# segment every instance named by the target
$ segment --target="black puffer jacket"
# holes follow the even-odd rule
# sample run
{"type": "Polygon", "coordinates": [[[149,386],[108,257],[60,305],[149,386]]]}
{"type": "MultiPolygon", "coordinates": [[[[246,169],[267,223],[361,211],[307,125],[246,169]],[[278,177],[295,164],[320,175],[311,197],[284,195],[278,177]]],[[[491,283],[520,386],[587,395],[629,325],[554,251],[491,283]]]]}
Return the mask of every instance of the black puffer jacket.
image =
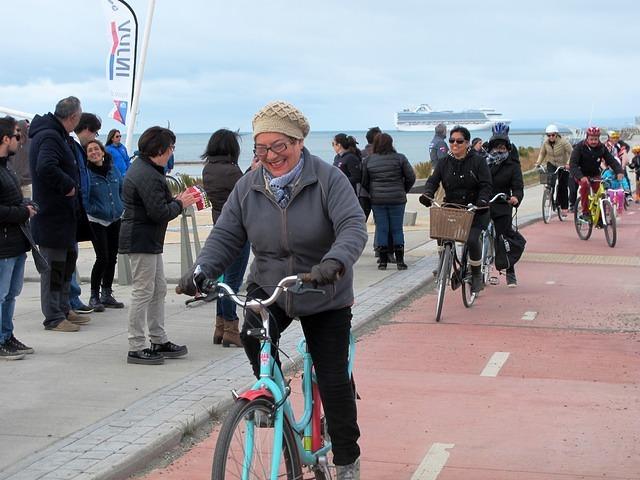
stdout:
{"type": "Polygon", "coordinates": [[[336,155],[334,159],[333,165],[337,167],[346,175],[355,191],[358,192],[358,186],[362,180],[362,161],[355,153],[349,151],[336,155]]]}
{"type": "Polygon", "coordinates": [[[223,206],[238,180],[242,177],[243,173],[235,161],[230,156],[212,156],[207,158],[207,162],[203,169],[203,186],[208,198],[211,203],[211,210],[213,223],[216,223],[220,215],[223,206]]]}
{"type": "Polygon", "coordinates": [[[404,155],[399,153],[379,154],[374,153],[368,157],[365,163],[366,167],[363,172],[362,185],[369,193],[371,200],[371,204],[386,205],[403,204],[407,202],[406,194],[411,188],[415,182],[415,172],[404,155]]]}
{"type": "Polygon", "coordinates": [[[431,175],[427,180],[425,187],[425,195],[432,198],[440,183],[444,186],[446,202],[466,205],[470,203],[479,206],[486,206],[491,198],[492,185],[491,174],[485,159],[471,148],[464,159],[459,160],[450,155],[440,161],[431,175]]]}
{"type": "Polygon", "coordinates": [[[73,248],[77,240],[77,221],[80,211],[79,196],[79,174],[75,156],[73,152],[74,141],[68,134],[60,121],[53,114],[49,113],[43,116],[36,116],[30,125],[29,135],[32,140],[29,158],[32,177],[33,198],[39,207],[39,213],[32,218],[31,227],[34,239],[38,245],[50,248],[63,249],[73,248]],[[72,196],[66,196],[74,187],[76,193],[72,196]]]}
{"type": "Polygon", "coordinates": [[[604,144],[600,143],[594,148],[588,146],[585,140],[576,144],[573,149],[570,159],[570,172],[572,177],[578,180],[583,177],[600,177],[600,162],[604,159],[605,163],[613,169],[616,174],[623,173],[622,167],[615,157],[608,151],[604,144]]]}
{"type": "Polygon", "coordinates": [[[23,197],[20,188],[19,181],[13,172],[9,171],[7,167],[7,158],[0,158],[0,258],[4,259],[18,256],[30,249],[28,241],[20,229],[20,225],[25,223],[29,218],[29,211],[27,207],[23,205],[23,197]]]}
{"type": "Polygon", "coordinates": [[[182,204],[173,198],[166,182],[163,167],[156,165],[150,160],[144,157],[138,157],[131,165],[126,174],[123,185],[122,198],[125,208],[121,225],[119,241],[119,253],[139,253],[158,254],[162,253],[165,235],[168,222],[178,216],[182,211],[182,204]]]}
{"type": "MultiPolygon", "coordinates": [[[[507,159],[499,164],[489,166],[492,177],[493,190],[492,191],[492,197],[499,193],[505,193],[508,197],[515,196],[518,200],[518,207],[522,201],[524,194],[524,188],[521,167],[520,163],[510,155],[507,159]]],[[[494,217],[505,215],[511,215],[512,207],[507,202],[498,201],[491,205],[491,215],[494,217]]]]}

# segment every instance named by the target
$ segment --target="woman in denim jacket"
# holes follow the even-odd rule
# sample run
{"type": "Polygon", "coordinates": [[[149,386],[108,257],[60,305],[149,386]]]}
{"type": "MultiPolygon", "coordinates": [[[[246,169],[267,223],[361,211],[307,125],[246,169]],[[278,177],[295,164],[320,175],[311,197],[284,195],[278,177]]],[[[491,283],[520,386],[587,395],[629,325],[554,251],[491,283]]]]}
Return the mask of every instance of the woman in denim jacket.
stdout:
{"type": "Polygon", "coordinates": [[[113,295],[112,286],[117,259],[119,234],[121,222],[120,218],[124,209],[121,198],[123,179],[118,169],[114,167],[111,156],[99,140],[93,140],[85,146],[88,160],[87,165],[89,176],[88,200],[86,210],[93,234],[92,242],[95,250],[96,258],[91,274],[91,290],[90,305],[93,309],[98,305],[102,305],[107,308],[123,308],[124,304],[116,300],[113,295]]]}

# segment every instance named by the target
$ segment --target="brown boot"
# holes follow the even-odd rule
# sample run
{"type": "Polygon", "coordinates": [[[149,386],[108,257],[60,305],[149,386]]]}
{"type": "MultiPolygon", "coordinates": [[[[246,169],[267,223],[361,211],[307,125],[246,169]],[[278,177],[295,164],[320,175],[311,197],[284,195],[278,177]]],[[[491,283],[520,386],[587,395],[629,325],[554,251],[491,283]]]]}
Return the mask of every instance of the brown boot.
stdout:
{"type": "Polygon", "coordinates": [[[224,331],[224,321],[223,317],[217,316],[216,315],[215,325],[215,329],[213,335],[213,344],[221,344],[222,342],[224,331]]]}
{"type": "Polygon", "coordinates": [[[234,345],[238,347],[243,347],[240,337],[239,332],[239,320],[229,321],[224,320],[224,332],[222,340],[222,347],[229,347],[230,345],[234,345]]]}

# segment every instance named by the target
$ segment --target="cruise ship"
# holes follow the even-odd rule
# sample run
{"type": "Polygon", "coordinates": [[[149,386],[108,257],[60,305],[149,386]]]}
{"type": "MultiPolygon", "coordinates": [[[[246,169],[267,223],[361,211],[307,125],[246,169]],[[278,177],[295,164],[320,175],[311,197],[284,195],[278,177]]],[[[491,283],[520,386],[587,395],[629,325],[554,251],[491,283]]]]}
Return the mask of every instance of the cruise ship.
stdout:
{"type": "Polygon", "coordinates": [[[447,110],[439,111],[435,111],[427,104],[422,104],[414,109],[405,109],[396,113],[396,128],[401,131],[433,131],[436,125],[442,123],[446,125],[448,129],[454,126],[459,125],[464,126],[471,131],[478,130],[489,130],[493,124],[500,121],[509,124],[510,120],[505,119],[501,113],[497,112],[493,109],[486,108],[457,111],[447,110]]]}

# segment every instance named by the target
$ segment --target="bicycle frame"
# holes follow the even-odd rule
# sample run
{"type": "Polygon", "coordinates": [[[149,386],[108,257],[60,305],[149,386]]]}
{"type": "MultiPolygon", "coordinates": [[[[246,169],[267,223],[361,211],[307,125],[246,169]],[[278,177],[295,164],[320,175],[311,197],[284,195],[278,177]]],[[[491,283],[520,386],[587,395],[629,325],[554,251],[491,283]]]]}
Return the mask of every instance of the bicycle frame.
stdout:
{"type": "MultiPolygon", "coordinates": [[[[267,300],[254,299],[246,303],[239,299],[228,286],[222,283],[216,284],[227,293],[219,293],[218,296],[227,295],[237,304],[259,314],[262,322],[262,327],[257,333],[261,338],[259,378],[250,389],[238,395],[234,392],[236,399],[254,400],[261,397],[271,399],[275,405],[273,421],[274,434],[270,480],[278,479],[278,469],[283,449],[283,435],[285,418],[293,429],[296,451],[303,465],[311,467],[317,465],[324,469],[328,464],[327,456],[332,447],[331,442],[325,442],[322,436],[321,401],[313,367],[313,363],[304,338],[298,342],[297,349],[302,357],[303,369],[302,390],[304,401],[304,409],[299,420],[296,420],[295,413],[289,399],[291,389],[272,353],[272,342],[270,334],[270,316],[267,306],[274,302],[278,295],[288,289],[286,285],[294,281],[298,286],[301,282],[296,275],[282,279],[273,295],[267,300]]],[[[245,454],[242,469],[242,478],[247,479],[251,470],[251,455],[254,449],[254,420],[246,420],[249,427],[244,446],[245,454]]],[[[354,335],[350,335],[348,373],[351,377],[355,353],[354,335]]]]}
{"type": "Polygon", "coordinates": [[[600,181],[599,188],[588,196],[589,200],[589,208],[594,226],[598,226],[601,219],[603,225],[608,225],[605,217],[602,213],[603,209],[603,204],[604,200],[608,198],[604,184],[604,181],[600,181]]]}

